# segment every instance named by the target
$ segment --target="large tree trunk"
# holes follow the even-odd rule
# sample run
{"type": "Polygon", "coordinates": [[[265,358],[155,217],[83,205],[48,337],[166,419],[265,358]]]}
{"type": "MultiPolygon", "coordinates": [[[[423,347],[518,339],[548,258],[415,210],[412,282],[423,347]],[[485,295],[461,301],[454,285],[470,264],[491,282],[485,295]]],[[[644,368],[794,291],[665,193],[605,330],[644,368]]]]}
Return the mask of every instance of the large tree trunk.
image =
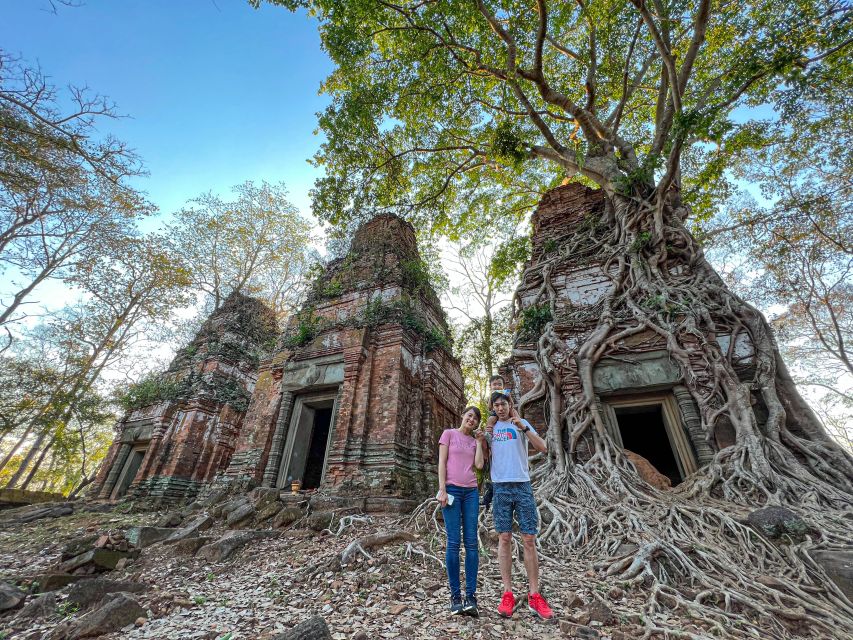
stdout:
{"type": "MultiPolygon", "coordinates": [[[[832,441],[792,384],[769,326],[760,313],[728,290],[682,222],[687,212],[675,201],[660,209],[642,199],[608,193],[603,219],[581,226],[555,258],[532,261],[522,278],[541,283],[535,305],[544,299],[554,311],[560,301],[550,278],[556,261],[600,252],[602,271],[610,276],[610,288],[577,343],[566,340],[566,318],[546,324],[534,354],[540,371],[536,384],[520,401],[522,411],[532,402],[543,402],[547,424],[548,456],[531,471],[545,525],[539,541],[570,556],[583,548],[606,574],[650,587],[650,612],[675,605],[723,628],[731,625],[734,615],[702,600],[734,602],[760,616],[778,617],[777,596],[789,607],[804,607],[804,618],[823,633],[853,626],[853,607],[809,556],[816,543],[808,539],[789,553],[759,537],[740,520],[747,512],[763,505],[785,505],[800,513],[820,533],[819,546],[841,549],[849,539],[849,526],[842,516],[853,508],[853,458],[832,441]],[[717,451],[712,461],[670,492],[645,484],[608,432],[596,401],[592,372],[603,357],[618,351],[624,359],[628,338],[644,335],[654,336],[681,370],[682,379],[699,408],[702,428],[710,443],[721,421],[731,423],[736,442],[717,451]],[[754,377],[741,381],[733,363],[733,350],[722,351],[716,336],[747,333],[754,351],[754,377]],[[800,576],[777,595],[755,579],[762,573],[800,576]],[[703,598],[680,597],[679,586],[703,589],[703,598]],[[752,402],[757,396],[766,407],[767,419],[759,419],[752,402]],[[615,552],[627,544],[638,549],[626,555],[615,552]],[[567,395],[565,388],[581,390],[567,395]]],[[[785,637],[784,624],[774,621],[770,636],[785,637]]]]}

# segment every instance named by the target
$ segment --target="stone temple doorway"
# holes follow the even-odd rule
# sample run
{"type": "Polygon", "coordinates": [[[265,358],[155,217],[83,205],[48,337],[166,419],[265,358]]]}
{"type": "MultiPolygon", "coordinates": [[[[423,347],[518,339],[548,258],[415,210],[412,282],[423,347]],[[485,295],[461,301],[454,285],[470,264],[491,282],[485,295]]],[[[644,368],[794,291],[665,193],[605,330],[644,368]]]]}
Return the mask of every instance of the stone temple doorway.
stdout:
{"type": "Polygon", "coordinates": [[[124,496],[139,470],[145,455],[147,449],[147,445],[140,447],[134,447],[130,452],[121,471],[120,475],[110,496],[110,499],[115,500],[124,496]]]}
{"type": "Polygon", "coordinates": [[[680,483],[688,475],[697,469],[696,460],[683,426],[678,406],[671,394],[624,397],[604,400],[605,412],[611,434],[619,445],[647,459],[660,473],[668,477],[674,486],[680,483]]]}
{"type": "Polygon", "coordinates": [[[299,395],[295,400],[287,438],[277,483],[279,488],[290,488],[293,482],[298,481],[302,489],[317,489],[321,484],[325,475],[327,459],[334,428],[337,411],[337,388],[329,392],[299,395]]]}

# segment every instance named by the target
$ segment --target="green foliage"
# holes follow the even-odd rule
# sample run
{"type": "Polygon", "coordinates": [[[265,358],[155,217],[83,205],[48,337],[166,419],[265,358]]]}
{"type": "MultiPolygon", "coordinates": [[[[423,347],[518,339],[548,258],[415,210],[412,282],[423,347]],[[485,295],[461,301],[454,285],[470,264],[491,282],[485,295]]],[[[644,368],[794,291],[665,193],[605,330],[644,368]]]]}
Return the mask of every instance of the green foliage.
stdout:
{"type": "Polygon", "coordinates": [[[284,345],[290,348],[304,346],[313,340],[319,333],[321,326],[321,319],[313,314],[313,310],[310,309],[303,312],[300,317],[299,322],[294,332],[284,338],[284,345]]]}
{"type": "Polygon", "coordinates": [[[430,283],[430,277],[426,266],[423,261],[416,259],[406,260],[401,262],[402,278],[402,283],[405,289],[415,292],[422,292],[428,290],[430,283]]]}
{"type": "Polygon", "coordinates": [[[70,601],[66,601],[56,606],[56,612],[59,616],[63,618],[78,612],[80,610],[80,606],[78,603],[70,601]]]}
{"type": "Polygon", "coordinates": [[[511,121],[505,120],[498,123],[495,127],[492,135],[491,146],[492,155],[495,159],[512,167],[518,167],[525,159],[529,157],[529,153],[525,148],[524,142],[511,121]]]}
{"type": "Polygon", "coordinates": [[[542,334],[547,324],[553,319],[550,307],[547,303],[537,305],[532,305],[527,307],[522,310],[521,323],[519,334],[522,339],[528,341],[536,339],[542,334]]]}
{"type": "Polygon", "coordinates": [[[340,280],[336,279],[332,279],[323,287],[321,291],[321,295],[326,298],[333,298],[339,296],[343,293],[343,285],[340,280]]]}
{"type": "Polygon", "coordinates": [[[543,244],[543,252],[546,254],[551,253],[557,250],[558,246],[557,242],[552,238],[548,238],[543,244]]]}
{"type": "Polygon", "coordinates": [[[193,601],[196,605],[200,606],[205,604],[207,599],[203,596],[199,595],[193,597],[193,601]]]}
{"type": "Polygon", "coordinates": [[[181,385],[161,375],[154,374],[147,377],[136,383],[129,386],[126,391],[117,397],[118,404],[126,411],[131,411],[143,407],[177,398],[181,390],[181,385]]]}
{"type": "Polygon", "coordinates": [[[648,231],[642,231],[637,235],[633,241],[630,246],[630,251],[634,253],[638,253],[649,246],[651,242],[651,233],[648,231]]]}
{"type": "Polygon", "coordinates": [[[530,237],[525,235],[514,237],[500,244],[495,251],[489,267],[489,274],[497,287],[501,287],[508,283],[517,274],[519,269],[530,257],[532,248],[530,237]]]}

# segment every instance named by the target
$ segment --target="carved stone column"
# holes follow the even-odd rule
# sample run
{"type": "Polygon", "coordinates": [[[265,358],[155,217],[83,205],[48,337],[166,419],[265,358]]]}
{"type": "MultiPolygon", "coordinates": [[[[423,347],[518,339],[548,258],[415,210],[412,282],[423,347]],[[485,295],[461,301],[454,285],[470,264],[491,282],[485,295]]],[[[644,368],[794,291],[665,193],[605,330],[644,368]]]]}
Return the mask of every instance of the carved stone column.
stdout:
{"type": "Polygon", "coordinates": [[[277,481],[289,424],[294,402],[294,394],[290,391],[285,390],[283,392],[268,459],[262,482],[262,486],[267,487],[275,487],[277,481]]]}
{"type": "Polygon", "coordinates": [[[694,449],[699,467],[708,463],[714,458],[714,452],[707,440],[701,424],[701,416],[689,390],[683,385],[673,386],[673,392],[679,407],[688,436],[694,449]]]}
{"type": "Polygon", "coordinates": [[[121,472],[124,467],[128,457],[132,449],[132,443],[122,443],[118,453],[102,488],[98,495],[99,498],[109,498],[113,490],[121,472]]]}

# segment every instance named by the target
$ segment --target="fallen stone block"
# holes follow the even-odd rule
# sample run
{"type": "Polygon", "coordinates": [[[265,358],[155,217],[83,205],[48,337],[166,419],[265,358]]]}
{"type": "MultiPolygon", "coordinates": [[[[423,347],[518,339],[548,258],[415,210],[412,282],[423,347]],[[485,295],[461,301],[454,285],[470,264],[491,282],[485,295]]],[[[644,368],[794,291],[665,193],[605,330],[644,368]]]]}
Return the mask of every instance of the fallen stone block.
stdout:
{"type": "Polygon", "coordinates": [[[123,581],[100,578],[93,578],[74,583],[68,590],[68,601],[78,604],[82,610],[100,602],[107,595],[119,592],[130,593],[140,593],[148,589],[148,585],[144,583],[125,580],[123,581]]]}
{"type": "Polygon", "coordinates": [[[779,539],[787,535],[795,542],[801,542],[811,529],[799,515],[787,508],[775,506],[770,506],[751,512],[747,517],[747,523],[758,532],[770,539],[779,539]]]}
{"type": "Polygon", "coordinates": [[[62,560],[67,560],[83,553],[93,548],[95,542],[99,539],[99,535],[96,533],[92,533],[69,541],[63,548],[61,556],[62,560]]]}
{"type": "Polygon", "coordinates": [[[45,619],[55,614],[57,604],[56,595],[51,592],[39,596],[27,604],[21,611],[18,617],[21,619],[45,619]]]}
{"type": "Polygon", "coordinates": [[[93,549],[85,553],[79,555],[61,564],[59,567],[60,572],[70,573],[81,567],[88,564],[100,569],[107,570],[114,570],[120,558],[131,557],[132,553],[123,551],[100,549],[93,549]]]}
{"type": "Polygon", "coordinates": [[[308,516],[307,521],[307,526],[314,531],[321,531],[325,529],[331,529],[333,532],[338,525],[339,519],[337,514],[333,512],[324,511],[322,512],[315,512],[308,516]]]}
{"type": "Polygon", "coordinates": [[[145,548],[157,542],[163,541],[172,535],[176,531],[172,528],[143,526],[130,527],[125,534],[128,542],[136,548],[145,548]]]}
{"type": "Polygon", "coordinates": [[[159,519],[155,525],[157,527],[161,528],[172,527],[176,527],[180,525],[183,519],[181,513],[177,511],[173,511],[166,514],[159,519]]]}
{"type": "Polygon", "coordinates": [[[291,506],[286,506],[275,516],[272,522],[272,526],[277,528],[288,526],[303,517],[304,513],[302,510],[297,507],[291,506]]]}
{"type": "Polygon", "coordinates": [[[222,504],[220,512],[222,516],[228,516],[232,512],[238,509],[243,506],[250,502],[246,496],[238,496],[222,504]]]}
{"type": "Polygon", "coordinates": [[[298,624],[294,627],[287,631],[274,636],[272,640],[331,640],[330,631],[322,616],[315,616],[298,624]]]}
{"type": "Polygon", "coordinates": [[[38,584],[38,591],[43,593],[58,590],[72,583],[85,578],[85,576],[75,575],[68,573],[45,573],[36,577],[35,580],[38,584]]]}
{"type": "Polygon", "coordinates": [[[26,597],[26,593],[20,589],[8,583],[0,581],[0,611],[5,611],[16,608],[22,605],[26,597]]]}
{"type": "Polygon", "coordinates": [[[282,510],[283,506],[282,504],[276,501],[266,505],[266,506],[258,510],[256,521],[259,522],[263,522],[275,516],[282,510]]]}
{"type": "Polygon", "coordinates": [[[12,518],[12,522],[23,523],[28,523],[43,519],[60,517],[73,513],[74,509],[70,504],[63,503],[57,506],[43,506],[12,518]]]}
{"type": "Polygon", "coordinates": [[[196,554],[200,548],[211,542],[214,538],[207,536],[199,536],[196,531],[196,537],[188,537],[173,543],[172,547],[174,550],[175,555],[183,555],[192,556],[196,554]]]}
{"type": "Polygon", "coordinates": [[[236,527],[254,517],[256,510],[254,506],[249,503],[241,506],[229,513],[226,521],[228,527],[236,527]]]}
{"type": "Polygon", "coordinates": [[[80,638],[94,637],[117,631],[124,627],[134,623],[139,617],[147,617],[146,611],[130,596],[124,593],[117,593],[100,607],[86,614],[72,624],[67,633],[68,640],[76,640],[80,638]]]}
{"type": "Polygon", "coordinates": [[[182,527],[173,531],[171,535],[164,541],[164,544],[172,544],[187,538],[193,538],[198,536],[200,532],[208,530],[213,524],[214,518],[206,514],[201,514],[182,527]]]}
{"type": "Polygon", "coordinates": [[[211,562],[220,562],[227,559],[236,551],[252,540],[275,536],[275,532],[267,530],[236,530],[228,533],[218,540],[202,547],[195,556],[211,562]]]}

